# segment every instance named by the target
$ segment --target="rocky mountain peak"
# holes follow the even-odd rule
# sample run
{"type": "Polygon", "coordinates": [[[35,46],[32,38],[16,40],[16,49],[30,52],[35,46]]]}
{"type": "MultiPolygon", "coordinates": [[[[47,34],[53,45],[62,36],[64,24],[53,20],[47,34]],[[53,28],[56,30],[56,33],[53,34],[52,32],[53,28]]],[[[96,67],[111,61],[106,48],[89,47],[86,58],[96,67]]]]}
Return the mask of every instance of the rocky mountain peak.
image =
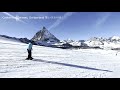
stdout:
{"type": "Polygon", "coordinates": [[[39,41],[52,42],[59,42],[61,40],[57,39],[53,34],[51,34],[44,26],[41,30],[36,33],[32,39],[34,41],[39,41]]]}

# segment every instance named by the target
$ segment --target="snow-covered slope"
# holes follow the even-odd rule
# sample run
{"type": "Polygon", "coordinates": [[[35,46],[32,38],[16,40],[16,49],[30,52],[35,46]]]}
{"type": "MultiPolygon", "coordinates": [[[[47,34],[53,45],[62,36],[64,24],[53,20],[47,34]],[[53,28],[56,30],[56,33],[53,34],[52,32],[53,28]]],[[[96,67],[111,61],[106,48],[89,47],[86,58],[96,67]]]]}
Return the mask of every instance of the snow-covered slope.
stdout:
{"type": "Polygon", "coordinates": [[[112,78],[110,77],[114,78],[119,77],[120,79],[120,74],[119,70],[120,66],[120,55],[119,51],[117,57],[116,55],[117,51],[107,50],[101,50],[87,49],[71,50],[55,48],[46,47],[38,46],[33,46],[32,56],[36,59],[32,60],[25,60],[25,59],[27,56],[27,50],[26,50],[28,45],[27,44],[19,43],[18,41],[17,44],[10,44],[12,43],[17,43],[15,42],[12,41],[2,40],[8,44],[2,43],[0,41],[0,53],[1,51],[0,58],[0,78],[112,78]]]}
{"type": "Polygon", "coordinates": [[[23,43],[19,41],[19,40],[7,38],[0,36],[0,43],[23,43]]]}
{"type": "Polygon", "coordinates": [[[84,43],[91,47],[94,47],[103,45],[103,43],[99,41],[89,41],[89,40],[84,43]]]}
{"type": "Polygon", "coordinates": [[[12,37],[4,35],[0,35],[0,41],[3,42],[5,41],[5,43],[7,39],[7,42],[11,41],[15,41],[10,43],[18,42],[25,43],[29,43],[29,39],[25,38],[20,38],[12,37]]]}

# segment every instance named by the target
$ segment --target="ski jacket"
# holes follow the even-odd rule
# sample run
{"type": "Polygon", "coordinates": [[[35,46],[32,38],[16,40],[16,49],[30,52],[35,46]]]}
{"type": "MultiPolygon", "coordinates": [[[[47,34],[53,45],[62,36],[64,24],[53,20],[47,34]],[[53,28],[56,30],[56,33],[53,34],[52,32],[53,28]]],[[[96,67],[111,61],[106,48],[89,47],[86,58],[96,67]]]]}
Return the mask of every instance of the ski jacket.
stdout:
{"type": "Polygon", "coordinates": [[[28,48],[28,50],[32,50],[32,43],[29,43],[27,50],[28,48]]]}

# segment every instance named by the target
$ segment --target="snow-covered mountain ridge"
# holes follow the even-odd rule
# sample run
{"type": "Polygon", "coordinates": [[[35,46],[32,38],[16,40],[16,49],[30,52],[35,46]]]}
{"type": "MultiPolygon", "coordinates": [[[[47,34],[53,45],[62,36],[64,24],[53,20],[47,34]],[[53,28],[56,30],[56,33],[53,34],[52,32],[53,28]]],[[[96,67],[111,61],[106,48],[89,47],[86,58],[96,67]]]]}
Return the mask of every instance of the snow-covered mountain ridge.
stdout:
{"type": "MultiPolygon", "coordinates": [[[[61,41],[57,38],[48,30],[44,27],[42,29],[35,34],[31,40],[35,42],[34,43],[35,45],[44,46],[54,47],[61,48],[87,48],[85,49],[90,48],[94,48],[109,49],[119,49],[120,47],[120,36],[113,36],[108,38],[100,37],[93,37],[87,40],[80,40],[76,41],[76,40],[69,39],[61,41]]],[[[8,39],[13,40],[24,43],[29,43],[30,40],[26,38],[21,38],[11,37],[4,35],[0,35],[0,38],[8,39]]]]}
{"type": "Polygon", "coordinates": [[[101,38],[95,37],[85,41],[84,43],[85,43],[89,46],[93,47],[96,46],[106,49],[106,48],[109,49],[116,48],[120,48],[120,37],[118,36],[114,36],[107,38],[99,37],[101,38]]]}
{"type": "Polygon", "coordinates": [[[12,37],[5,35],[0,35],[0,40],[15,41],[16,42],[26,43],[26,45],[29,41],[29,39],[25,38],[20,38],[12,37]]]}

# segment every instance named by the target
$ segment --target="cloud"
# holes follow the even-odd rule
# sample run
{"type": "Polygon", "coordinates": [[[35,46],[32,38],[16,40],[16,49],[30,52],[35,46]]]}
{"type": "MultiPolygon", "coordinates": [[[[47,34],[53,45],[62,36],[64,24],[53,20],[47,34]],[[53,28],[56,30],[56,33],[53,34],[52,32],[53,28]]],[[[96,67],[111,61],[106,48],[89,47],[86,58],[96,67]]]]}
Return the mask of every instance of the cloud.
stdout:
{"type": "Polygon", "coordinates": [[[96,20],[96,27],[100,26],[106,22],[110,16],[112,14],[109,12],[106,12],[102,13],[102,16],[98,18],[97,22],[96,20]]]}
{"type": "Polygon", "coordinates": [[[48,29],[50,30],[58,26],[65,20],[74,14],[76,12],[66,12],[63,16],[63,18],[59,19],[56,20],[48,29]]]}
{"type": "Polygon", "coordinates": [[[4,14],[16,20],[17,21],[24,23],[27,23],[25,22],[22,20],[21,21],[18,15],[14,16],[7,12],[1,12],[4,14]]]}

